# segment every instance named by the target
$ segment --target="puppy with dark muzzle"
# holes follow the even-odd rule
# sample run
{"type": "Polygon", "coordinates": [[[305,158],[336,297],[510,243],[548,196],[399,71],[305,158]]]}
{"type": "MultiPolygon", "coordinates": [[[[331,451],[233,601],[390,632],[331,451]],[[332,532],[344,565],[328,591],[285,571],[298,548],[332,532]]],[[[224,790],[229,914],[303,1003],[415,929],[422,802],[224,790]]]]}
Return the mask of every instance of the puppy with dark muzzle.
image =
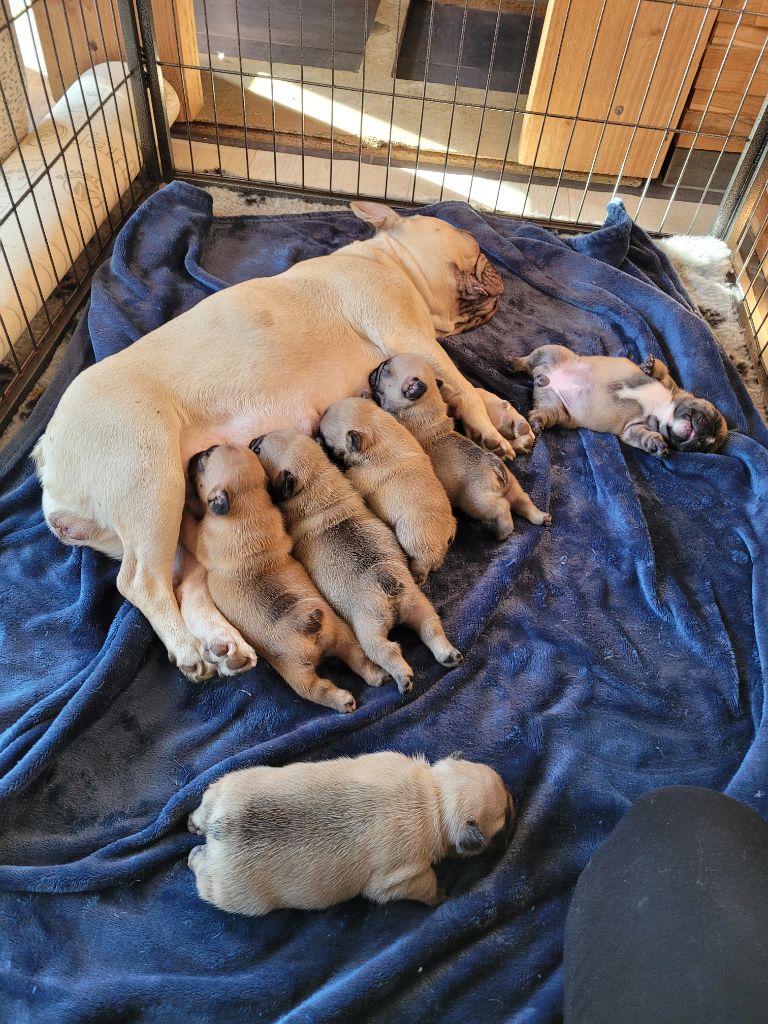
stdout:
{"type": "Polygon", "coordinates": [[[456,525],[446,493],[435,474],[428,456],[408,430],[372,401],[361,398],[349,398],[332,404],[321,419],[319,437],[330,452],[346,468],[346,476],[374,513],[394,531],[401,546],[410,559],[411,570],[417,583],[423,583],[430,571],[440,567],[455,536],[456,525]]]}
{"type": "Polygon", "coordinates": [[[668,456],[670,448],[684,452],[717,452],[725,441],[728,429],[724,416],[711,403],[679,388],[660,359],[649,357],[639,366],[624,357],[580,356],[563,346],[546,344],[527,356],[508,360],[512,370],[529,373],[534,378],[533,409],[528,420],[536,433],[547,427],[583,428],[614,434],[630,445],[661,458],[668,456]]]}
{"type": "MultiPolygon", "coordinates": [[[[347,624],[340,620],[319,593],[302,566],[290,555],[291,545],[279,512],[269,498],[265,473],[258,459],[246,448],[220,444],[194,456],[190,462],[190,480],[205,512],[198,523],[186,512],[182,528],[183,543],[207,571],[208,588],[216,606],[295,691],[312,702],[344,712],[355,711],[356,703],[351,693],[318,676],[316,666],[327,658],[337,656],[370,685],[379,686],[386,675],[366,658],[347,624]]],[[[182,591],[181,610],[185,611],[182,591]]]]}
{"type": "Polygon", "coordinates": [[[508,841],[514,821],[514,803],[500,776],[489,767],[453,756],[430,766],[425,759],[392,752],[380,752],[361,756],[277,767],[256,767],[229,773],[207,788],[201,804],[189,818],[189,831],[206,836],[206,844],[193,847],[187,863],[195,875],[199,897],[226,911],[258,917],[278,908],[322,909],[360,895],[381,904],[405,898],[436,907],[444,898],[432,865],[451,853],[466,857],[481,853],[497,840],[508,841]]]}
{"type": "Polygon", "coordinates": [[[267,473],[273,498],[278,502],[293,543],[294,553],[334,609],[351,625],[366,655],[394,678],[401,693],[411,689],[413,674],[398,644],[388,639],[388,632],[398,623],[413,627],[439,663],[452,668],[462,660],[459,652],[448,641],[437,613],[415,583],[392,530],[374,516],[340,470],[329,461],[318,442],[293,430],[276,430],[251,442],[251,448],[257,453],[267,473]]]}
{"type": "Polygon", "coordinates": [[[371,373],[369,381],[373,397],[382,408],[396,417],[414,436],[429,456],[436,474],[453,505],[494,530],[499,541],[507,539],[514,531],[513,510],[536,525],[551,524],[551,516],[537,508],[501,460],[456,431],[438,382],[429,364],[416,355],[402,354],[383,362],[371,373]]]}

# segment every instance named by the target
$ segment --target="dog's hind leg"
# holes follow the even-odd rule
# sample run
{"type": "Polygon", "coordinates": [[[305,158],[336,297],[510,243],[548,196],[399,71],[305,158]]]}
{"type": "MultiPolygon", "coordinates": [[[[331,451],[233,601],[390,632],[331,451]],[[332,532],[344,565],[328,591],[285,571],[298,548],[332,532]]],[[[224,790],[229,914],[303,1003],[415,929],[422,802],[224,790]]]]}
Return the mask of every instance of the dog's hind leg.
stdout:
{"type": "Polygon", "coordinates": [[[551,515],[537,508],[530,497],[516,481],[507,493],[507,498],[512,509],[528,521],[536,525],[551,525],[552,519],[551,515]]]}
{"type": "Polygon", "coordinates": [[[414,585],[408,588],[400,600],[400,622],[415,630],[438,662],[447,667],[455,667],[463,660],[460,652],[451,644],[446,635],[439,616],[425,595],[414,585]]]}
{"type": "Polygon", "coordinates": [[[286,658],[274,661],[274,667],[290,687],[300,696],[314,703],[334,709],[342,713],[348,713],[356,710],[356,702],[352,694],[329,681],[318,676],[315,667],[311,664],[286,658]]]}
{"type": "Polygon", "coordinates": [[[208,589],[206,571],[185,548],[179,545],[180,578],[176,584],[175,590],[183,619],[190,630],[203,646],[204,659],[216,667],[220,675],[229,676],[248,670],[256,665],[257,659],[255,651],[221,613],[213,601],[208,589]]]}
{"type": "Polygon", "coordinates": [[[433,868],[429,867],[419,874],[405,879],[394,879],[373,891],[364,893],[376,902],[381,904],[391,901],[403,899],[418,901],[432,907],[439,906],[445,899],[445,895],[439,887],[438,880],[433,868]]]}
{"type": "Polygon", "coordinates": [[[337,657],[346,664],[369,685],[379,687],[387,677],[386,671],[374,663],[364,654],[351,629],[344,621],[338,620],[336,627],[337,632],[335,642],[325,650],[327,655],[337,657]]]}
{"type": "Polygon", "coordinates": [[[153,439],[152,450],[166,454],[150,465],[143,460],[137,466],[123,465],[121,475],[123,480],[141,481],[141,501],[135,491],[131,501],[124,499],[111,517],[115,530],[123,545],[123,559],[117,579],[118,591],[145,615],[167,650],[169,658],[186,675],[195,681],[211,676],[211,668],[204,659],[199,644],[183,620],[173,589],[173,570],[184,503],[185,485],[179,450],[173,450],[173,437],[153,439]]]}
{"type": "Polygon", "coordinates": [[[411,690],[413,683],[413,671],[403,656],[399,645],[388,639],[384,624],[368,614],[368,609],[363,609],[353,623],[354,631],[364,652],[370,660],[385,670],[395,681],[401,694],[411,690]]]}
{"type": "Polygon", "coordinates": [[[552,367],[579,357],[564,346],[551,344],[541,346],[534,350],[528,356],[518,357],[509,357],[507,362],[511,370],[518,372],[525,372],[534,377],[536,369],[547,367],[552,367]]]}

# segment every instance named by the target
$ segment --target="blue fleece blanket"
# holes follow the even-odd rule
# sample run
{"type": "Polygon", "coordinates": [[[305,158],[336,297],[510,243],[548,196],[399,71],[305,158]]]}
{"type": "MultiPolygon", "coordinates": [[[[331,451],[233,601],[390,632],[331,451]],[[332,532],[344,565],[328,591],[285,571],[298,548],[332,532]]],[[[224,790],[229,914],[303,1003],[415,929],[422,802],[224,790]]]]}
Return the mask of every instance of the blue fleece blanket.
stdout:
{"type": "Polygon", "coordinates": [[[530,385],[505,373],[503,358],[551,341],[588,353],[662,357],[680,384],[715,401],[733,429],[720,455],[673,455],[663,463],[608,436],[581,431],[549,431],[514,469],[555,525],[541,530],[518,519],[515,537],[498,546],[475,523],[461,521],[458,542],[427,588],[466,661],[446,673],[408,632],[402,642],[417,673],[415,691],[403,699],[391,685],[373,691],[340,671],[337,677],[361,699],[360,711],[347,718],[302,701],[263,664],[247,675],[196,688],[171,667],[143,617],[115,593],[116,564],[89,550],[63,547],[46,529],[27,455],[69,380],[94,358],[106,357],[223,286],[254,276],[267,276],[368,234],[349,212],[214,220],[206,193],[177,182],[152,197],[128,222],[94,284],[87,326],[80,326],[58,377],[0,466],[0,728],[0,1020],[41,1024],[106,1021],[231,1022],[554,1022],[560,1015],[562,932],[572,886],[589,858],[640,793],[675,782],[721,789],[768,813],[768,753],[764,713],[768,609],[768,434],[666,259],[615,203],[603,228],[570,242],[529,224],[482,217],[461,203],[443,203],[429,212],[474,233],[505,279],[506,291],[495,319],[445,345],[464,373],[527,411],[530,385]],[[452,898],[436,910],[405,902],[379,908],[360,899],[322,913],[280,912],[255,920],[226,915],[198,900],[185,858],[193,842],[184,825],[206,786],[226,770],[384,749],[441,756],[456,749],[497,768],[520,806],[515,839],[506,854],[447,864],[441,871],[452,898]]]}

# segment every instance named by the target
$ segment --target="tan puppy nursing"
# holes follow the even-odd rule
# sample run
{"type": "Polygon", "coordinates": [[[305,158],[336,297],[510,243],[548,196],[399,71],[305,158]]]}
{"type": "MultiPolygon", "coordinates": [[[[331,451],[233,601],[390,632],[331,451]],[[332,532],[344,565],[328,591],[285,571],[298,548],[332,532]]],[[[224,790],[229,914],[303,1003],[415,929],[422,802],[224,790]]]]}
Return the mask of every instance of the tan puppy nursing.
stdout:
{"type": "Polygon", "coordinates": [[[266,470],[273,498],[278,503],[293,544],[293,551],[330,604],[353,628],[364,652],[374,663],[385,669],[395,680],[401,693],[411,689],[413,674],[398,644],[388,639],[388,632],[398,623],[413,627],[439,663],[452,668],[461,661],[461,655],[448,640],[436,611],[414,583],[402,551],[390,529],[370,512],[359,494],[325,455],[319,443],[292,430],[279,430],[255,439],[251,445],[266,470]]]}
{"type": "Polygon", "coordinates": [[[253,653],[209,604],[197,620],[204,633],[195,637],[181,616],[171,580],[185,498],[185,472],[190,455],[217,443],[247,444],[255,435],[286,426],[311,434],[330,403],[361,391],[371,370],[384,358],[404,350],[422,353],[456,392],[467,432],[490,449],[511,452],[511,446],[491,421],[483,398],[458,371],[436,339],[471,329],[493,316],[503,289],[502,281],[471,235],[431,216],[401,217],[381,203],[353,203],[353,211],[376,229],[375,237],[346,246],[329,255],[303,261],[275,277],[249,280],[217,292],[121,351],[86,369],[70,384],[34,452],[48,526],[66,544],[87,545],[123,561],[116,581],[119,591],[145,614],[175,663],[192,678],[205,678],[209,664],[251,665],[253,653]]]}
{"type": "Polygon", "coordinates": [[[499,775],[489,767],[451,756],[431,766],[424,759],[391,752],[379,752],[358,757],[274,767],[257,767],[229,773],[207,788],[200,806],[189,818],[189,831],[206,836],[206,844],[192,848],[188,863],[196,877],[199,896],[223,910],[248,915],[262,915],[279,908],[322,909],[360,895],[380,903],[406,898],[434,906],[444,900],[432,865],[452,852],[465,857],[483,852],[496,838],[507,839],[514,820],[514,804],[499,775]]]}
{"type": "MultiPolygon", "coordinates": [[[[206,514],[199,523],[185,514],[183,542],[206,570],[209,591],[217,607],[299,695],[311,701],[346,713],[356,709],[353,695],[317,675],[317,665],[328,657],[338,657],[371,685],[380,685],[385,674],[366,658],[347,624],[341,621],[317,591],[302,566],[290,556],[291,544],[279,513],[268,496],[264,470],[255,455],[246,448],[224,445],[199,453],[190,460],[190,477],[206,514]]],[[[182,591],[181,611],[186,612],[182,591]]]]}
{"type": "Polygon", "coordinates": [[[515,529],[511,509],[536,525],[551,524],[551,516],[537,508],[501,460],[456,431],[434,373],[428,363],[416,355],[402,354],[382,363],[370,375],[370,386],[375,400],[407,427],[429,455],[436,474],[443,485],[452,504],[467,514],[494,529],[499,540],[507,539],[515,529]]]}
{"type": "Polygon", "coordinates": [[[429,458],[411,433],[372,401],[360,398],[349,398],[331,405],[320,422],[319,437],[336,458],[346,467],[346,478],[363,497],[373,512],[394,531],[401,546],[410,559],[411,569],[417,582],[422,583],[431,571],[440,567],[455,536],[456,525],[446,493],[436,476],[429,458]]]}
{"type": "Polygon", "coordinates": [[[649,357],[640,366],[623,357],[580,356],[563,346],[547,345],[534,350],[529,356],[509,359],[511,369],[528,373],[534,378],[533,408],[529,421],[536,432],[552,426],[579,427],[615,434],[628,444],[661,458],[667,456],[670,448],[685,452],[717,452],[725,441],[728,429],[725,418],[711,403],[679,388],[660,359],[649,357]]]}

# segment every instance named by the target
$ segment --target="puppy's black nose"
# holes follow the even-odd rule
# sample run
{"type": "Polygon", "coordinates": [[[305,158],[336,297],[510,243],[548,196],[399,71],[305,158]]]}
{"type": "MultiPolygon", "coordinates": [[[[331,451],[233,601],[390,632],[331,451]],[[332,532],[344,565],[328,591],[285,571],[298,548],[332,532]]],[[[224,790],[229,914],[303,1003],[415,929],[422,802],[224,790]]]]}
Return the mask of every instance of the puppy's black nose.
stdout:
{"type": "Polygon", "coordinates": [[[251,451],[258,455],[260,450],[261,443],[263,442],[265,435],[260,435],[252,440],[249,445],[251,451]]]}
{"type": "Polygon", "coordinates": [[[402,389],[404,397],[411,401],[416,401],[427,391],[427,384],[418,377],[411,377],[405,384],[402,389]]]}

